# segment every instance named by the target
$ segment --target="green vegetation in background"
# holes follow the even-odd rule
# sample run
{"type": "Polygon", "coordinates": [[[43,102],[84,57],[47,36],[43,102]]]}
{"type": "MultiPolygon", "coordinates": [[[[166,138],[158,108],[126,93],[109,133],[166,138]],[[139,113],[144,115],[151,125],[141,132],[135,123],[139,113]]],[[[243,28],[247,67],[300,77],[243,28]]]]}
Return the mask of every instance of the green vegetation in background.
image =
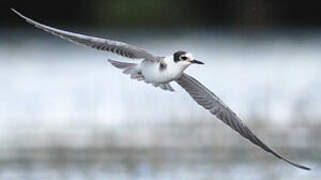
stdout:
{"type": "Polygon", "coordinates": [[[101,1],[98,3],[96,8],[97,10],[95,15],[100,25],[109,24],[113,26],[146,26],[150,25],[155,26],[169,25],[174,24],[179,18],[180,20],[179,24],[188,23],[189,19],[189,15],[185,13],[189,12],[187,4],[182,3],[181,1],[163,0],[162,1],[156,0],[129,0],[112,0],[108,1],[101,1]]]}

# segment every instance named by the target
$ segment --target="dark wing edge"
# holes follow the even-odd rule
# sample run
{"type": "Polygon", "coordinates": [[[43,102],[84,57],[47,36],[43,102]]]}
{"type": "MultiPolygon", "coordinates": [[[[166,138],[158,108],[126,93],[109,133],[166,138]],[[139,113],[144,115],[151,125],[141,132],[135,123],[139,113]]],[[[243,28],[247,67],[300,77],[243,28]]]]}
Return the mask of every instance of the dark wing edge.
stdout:
{"type": "Polygon", "coordinates": [[[188,92],[191,97],[200,105],[206,109],[210,111],[210,113],[214,115],[221,120],[227,125],[237,132],[242,136],[261,148],[266,151],[272,154],[278,158],[296,167],[307,170],[311,169],[305,166],[300,165],[289,160],[277,153],[265,144],[255,135],[251,131],[241,120],[231,109],[227,106],[212,92],[194,78],[184,73],[180,78],[176,80],[179,85],[188,92]]]}
{"type": "Polygon", "coordinates": [[[12,8],[10,9],[16,14],[22,18],[27,22],[36,27],[52,34],[61,38],[72,42],[78,44],[94,48],[100,50],[111,51],[109,52],[115,53],[122,56],[134,59],[147,59],[152,61],[157,58],[143,49],[130,45],[126,43],[100,38],[85,35],[71,32],[65,31],[48,26],[35,21],[23,15],[19,12],[12,8]]]}

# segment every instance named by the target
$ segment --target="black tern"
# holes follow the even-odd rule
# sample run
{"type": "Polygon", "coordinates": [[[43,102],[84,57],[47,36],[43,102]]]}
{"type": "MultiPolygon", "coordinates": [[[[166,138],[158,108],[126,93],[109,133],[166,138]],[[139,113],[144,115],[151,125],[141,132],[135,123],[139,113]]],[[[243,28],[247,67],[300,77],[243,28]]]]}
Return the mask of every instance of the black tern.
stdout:
{"type": "Polygon", "coordinates": [[[131,63],[108,60],[115,68],[123,69],[123,73],[129,74],[131,78],[148,83],[165,90],[174,91],[170,84],[173,81],[179,84],[196,102],[198,104],[204,108],[249,141],[280,159],[296,167],[307,170],[310,170],[310,168],[293,162],[282,156],[262,142],[242,121],[227,105],[211,91],[194,78],[183,71],[192,64],[202,64],[204,63],[193,58],[192,54],[184,51],[177,51],[172,55],[167,57],[155,56],[143,49],[126,43],[100,38],[85,35],[61,30],[37,22],[23,15],[12,8],[12,11],[29,23],[34,26],[68,41],[100,50],[108,51],[132,59],[142,59],[141,63],[131,63]]]}

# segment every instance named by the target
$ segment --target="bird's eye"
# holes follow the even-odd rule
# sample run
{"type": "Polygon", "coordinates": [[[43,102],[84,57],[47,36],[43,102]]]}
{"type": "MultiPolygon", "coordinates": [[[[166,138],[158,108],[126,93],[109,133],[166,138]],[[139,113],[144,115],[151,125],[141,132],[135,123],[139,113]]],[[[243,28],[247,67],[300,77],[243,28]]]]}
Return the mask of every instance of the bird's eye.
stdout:
{"type": "Polygon", "coordinates": [[[180,58],[183,60],[187,60],[187,58],[188,57],[184,56],[180,58]]]}

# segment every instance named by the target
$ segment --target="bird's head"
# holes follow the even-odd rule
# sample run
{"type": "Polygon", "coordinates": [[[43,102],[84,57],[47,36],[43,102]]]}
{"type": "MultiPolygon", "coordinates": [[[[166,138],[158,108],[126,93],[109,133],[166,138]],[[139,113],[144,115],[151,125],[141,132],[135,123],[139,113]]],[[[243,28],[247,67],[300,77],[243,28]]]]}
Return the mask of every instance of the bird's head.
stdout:
{"type": "Polygon", "coordinates": [[[192,54],[184,51],[178,51],[176,52],[175,52],[173,56],[174,56],[173,58],[174,62],[181,66],[186,67],[187,67],[192,64],[204,64],[204,63],[193,58],[192,54]]]}

